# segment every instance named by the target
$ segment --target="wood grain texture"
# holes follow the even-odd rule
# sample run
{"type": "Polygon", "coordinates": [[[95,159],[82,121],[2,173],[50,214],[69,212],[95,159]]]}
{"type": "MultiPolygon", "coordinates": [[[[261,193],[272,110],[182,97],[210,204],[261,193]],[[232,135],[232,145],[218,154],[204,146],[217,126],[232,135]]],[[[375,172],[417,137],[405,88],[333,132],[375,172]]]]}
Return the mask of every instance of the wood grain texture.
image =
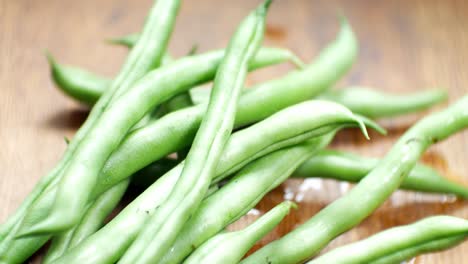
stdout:
{"type": "MultiPolygon", "coordinates": [[[[98,1],[22,0],[0,0],[0,167],[2,171],[0,178],[0,221],[4,220],[18,205],[42,175],[52,168],[65,149],[64,136],[71,137],[86,117],[86,108],[65,97],[53,87],[43,50],[50,50],[61,62],[78,65],[109,76],[117,72],[126,53],[125,49],[108,46],[103,39],[138,31],[151,4],[150,0],[141,1],[107,0],[98,1]]],[[[284,0],[274,2],[268,20],[266,44],[288,47],[306,60],[311,60],[334,36],[338,29],[337,13],[341,12],[348,17],[359,39],[360,55],[352,70],[338,85],[364,85],[395,92],[410,92],[432,87],[443,87],[449,90],[450,103],[468,92],[468,34],[466,30],[468,23],[468,1],[425,0],[411,1],[334,1],[284,0]]],[[[237,1],[191,0],[183,3],[169,49],[176,55],[184,54],[197,43],[202,51],[225,46],[239,21],[258,1],[237,1]]],[[[359,226],[336,239],[327,249],[365,237],[383,229],[412,222],[429,215],[446,214],[468,218],[468,203],[448,197],[398,191],[379,209],[359,226]]],[[[292,213],[281,225],[259,243],[257,247],[285,234],[350,189],[350,184],[318,180],[290,180],[265,198],[256,209],[263,213],[286,198],[298,201],[301,209],[292,213]]],[[[422,159],[447,175],[468,183],[468,132],[457,135],[431,148],[422,159]]],[[[350,130],[340,134],[332,146],[372,156],[383,156],[395,140],[410,125],[423,114],[392,120],[384,120],[383,124],[391,131],[387,138],[373,133],[371,142],[364,140],[360,134],[350,130]]],[[[456,248],[440,253],[418,257],[413,263],[464,263],[468,255],[468,242],[456,248]]],[[[250,74],[248,84],[278,76],[288,70],[290,66],[280,66],[250,74]]],[[[230,228],[240,228],[258,216],[250,214],[230,228]]]]}

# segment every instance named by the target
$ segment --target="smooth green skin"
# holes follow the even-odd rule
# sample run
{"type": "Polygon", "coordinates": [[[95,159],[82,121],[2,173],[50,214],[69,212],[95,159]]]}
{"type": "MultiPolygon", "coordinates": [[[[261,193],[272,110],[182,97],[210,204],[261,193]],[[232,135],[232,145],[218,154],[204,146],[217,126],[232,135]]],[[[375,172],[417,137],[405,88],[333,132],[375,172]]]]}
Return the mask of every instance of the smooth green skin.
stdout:
{"type": "MultiPolygon", "coordinates": [[[[333,131],[343,126],[359,125],[359,121],[343,106],[325,101],[308,101],[288,108],[277,113],[266,119],[233,134],[226,146],[216,170],[215,182],[220,180],[234,173],[250,162],[276,150],[297,144],[313,137],[333,131]]],[[[159,205],[166,199],[180,175],[184,164],[180,164],[159,179],[148,188],[108,224],[59,259],[54,263],[115,263],[130,245],[154,210],[159,205]]]]}
{"type": "MultiPolygon", "coordinates": [[[[281,78],[270,81],[249,89],[240,98],[236,116],[235,127],[241,127],[261,120],[286,107],[302,102],[319,94],[336,82],[351,66],[356,56],[356,39],[349,25],[343,20],[341,30],[336,40],[329,45],[318,57],[314,63],[299,71],[295,71],[281,78]]],[[[131,132],[109,159],[103,170],[100,181],[93,192],[98,194],[142,168],[167,155],[190,145],[202,118],[207,105],[199,105],[169,114],[143,128],[131,132]],[[135,156],[139,159],[129,158],[135,156]]]]}
{"type": "MultiPolygon", "coordinates": [[[[302,70],[293,72],[281,78],[267,82],[250,89],[240,98],[238,111],[236,117],[236,127],[240,127],[263,119],[284,108],[309,99],[322,92],[333,84],[350,68],[356,57],[357,45],[355,37],[350,26],[343,20],[341,29],[336,39],[322,51],[314,62],[302,70]]],[[[190,145],[202,118],[206,106],[201,105],[172,113],[149,125],[133,132],[124,140],[118,150],[113,154],[103,170],[102,181],[112,182],[112,178],[116,179],[113,184],[101,184],[104,188],[94,193],[100,193],[142,168],[161,158],[182,148],[190,145]]],[[[16,240],[12,248],[14,252],[20,252],[29,250],[33,252],[43,245],[48,238],[38,237],[35,241],[24,239],[16,240]]],[[[42,213],[47,213],[53,200],[48,200],[47,196],[53,196],[53,192],[47,192],[45,200],[47,205],[34,212],[39,216],[31,221],[31,223],[43,218],[42,213]]]]}
{"type": "Polygon", "coordinates": [[[106,192],[102,195],[87,209],[86,213],[78,225],[67,231],[63,234],[54,237],[45,257],[42,261],[43,264],[49,263],[61,256],[67,250],[75,246],[98,230],[103,226],[105,220],[115,208],[123,196],[128,186],[129,181],[123,181],[106,192]]]}
{"type": "Polygon", "coordinates": [[[275,207],[243,230],[218,234],[206,242],[191,254],[183,263],[188,264],[213,263],[234,264],[238,263],[247,252],[254,244],[277,226],[289,212],[291,208],[297,208],[297,205],[290,201],[285,201],[275,207]]]}
{"type": "Polygon", "coordinates": [[[300,164],[319,150],[329,144],[335,133],[332,132],[323,136],[315,138],[301,144],[276,151],[251,162],[239,171],[229,182],[218,191],[203,201],[199,208],[185,225],[171,248],[159,262],[164,264],[173,263],[180,263],[194,250],[206,241],[221,231],[229,225],[244,215],[251,209],[270,191],[285,181],[300,164]]]}
{"type": "MultiPolygon", "coordinates": [[[[364,157],[347,152],[332,150],[322,150],[302,164],[295,172],[292,176],[303,178],[313,177],[318,178],[328,178],[343,181],[354,182],[358,182],[368,174],[371,170],[377,166],[380,161],[379,159],[364,157]]],[[[416,164],[407,177],[403,181],[399,188],[424,192],[454,194],[463,198],[468,198],[468,188],[460,184],[451,181],[441,176],[438,172],[431,168],[422,164],[416,164]]]]}
{"type": "Polygon", "coordinates": [[[363,87],[351,87],[343,89],[329,91],[320,96],[321,99],[328,99],[343,104],[355,113],[364,115],[370,118],[374,118],[391,117],[424,110],[434,105],[447,100],[447,91],[443,90],[429,90],[407,94],[398,95],[363,87]]]}
{"type": "Polygon", "coordinates": [[[171,246],[185,223],[199,206],[208,189],[215,172],[220,157],[233,129],[237,105],[246,76],[249,62],[254,56],[263,41],[266,13],[272,0],[268,0],[244,19],[231,39],[215,77],[209,103],[204,117],[185,161],[182,172],[172,191],[165,201],[155,212],[144,227],[145,232],[141,232],[118,263],[151,263],[161,258],[171,246]]]}
{"type": "Polygon", "coordinates": [[[445,110],[428,116],[417,123],[404,134],[376,167],[349,192],[322,210],[308,221],[285,236],[267,245],[240,263],[246,264],[251,263],[279,263],[283,264],[300,262],[315,255],[332,240],[339,235],[357,225],[383,203],[399,186],[415,165],[422,154],[431,144],[435,143],[468,126],[468,96],[466,96],[445,110]]]}
{"type": "Polygon", "coordinates": [[[183,58],[164,67],[153,70],[135,84],[133,88],[115,101],[103,112],[102,116],[89,134],[82,142],[80,147],[77,151],[73,162],[68,165],[65,173],[58,187],[55,203],[47,218],[29,229],[23,229],[24,234],[53,233],[70,227],[78,221],[89,199],[89,195],[94,187],[100,171],[110,155],[118,146],[129,130],[151,109],[157,105],[169,99],[176,94],[186,91],[194,85],[200,84],[212,79],[224,55],[222,52],[217,51],[183,58]],[[74,190],[69,190],[72,185],[74,190]],[[91,155],[94,159],[88,159],[91,155]]]}
{"type": "Polygon", "coordinates": [[[399,264],[414,257],[427,253],[432,253],[450,248],[455,246],[461,243],[466,239],[468,235],[464,234],[465,235],[457,235],[444,238],[437,239],[398,251],[392,254],[387,255],[369,263],[370,264],[399,264]]]}
{"type": "Polygon", "coordinates": [[[402,250],[439,239],[460,235],[468,235],[468,220],[449,216],[432,216],[409,225],[396,227],[380,232],[365,239],[332,250],[314,260],[307,263],[310,264],[326,264],[330,263],[343,264],[352,264],[369,263],[378,259],[402,250]]]}
{"type": "MultiPolygon", "coordinates": [[[[49,63],[51,70],[52,78],[56,86],[67,95],[73,99],[84,104],[93,105],[109,86],[112,80],[98,75],[77,67],[67,65],[59,64],[49,55],[49,63]]],[[[297,67],[302,68],[304,65],[292,52],[284,49],[276,48],[270,48],[267,47],[260,49],[252,64],[259,65],[251,67],[254,68],[261,67],[264,65],[270,65],[287,61],[294,63],[297,67]]],[[[162,64],[166,61],[170,61],[168,56],[166,56],[162,64]]]]}

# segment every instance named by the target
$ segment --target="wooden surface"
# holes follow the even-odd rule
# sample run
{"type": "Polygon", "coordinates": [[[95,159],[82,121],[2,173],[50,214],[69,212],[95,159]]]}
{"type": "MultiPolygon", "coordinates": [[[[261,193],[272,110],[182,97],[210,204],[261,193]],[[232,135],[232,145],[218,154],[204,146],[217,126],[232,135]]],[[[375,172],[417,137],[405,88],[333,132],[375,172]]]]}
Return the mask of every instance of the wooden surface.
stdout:
{"type": "MultiPolygon", "coordinates": [[[[52,86],[43,50],[48,49],[62,62],[81,66],[109,76],[117,72],[126,53],[125,49],[107,46],[102,39],[138,31],[152,1],[108,0],[97,1],[23,0],[0,0],[0,221],[4,220],[18,205],[42,175],[52,168],[65,149],[64,136],[71,137],[87,115],[86,109],[65,97],[52,86]]],[[[340,11],[348,17],[360,41],[360,55],[352,70],[339,85],[357,84],[375,87],[386,91],[407,92],[433,87],[443,87],[449,90],[451,102],[468,92],[468,1],[330,1],[286,0],[274,2],[269,16],[266,43],[290,48],[308,62],[336,35],[338,25],[336,15],[340,11]]],[[[202,51],[225,46],[240,19],[259,1],[237,1],[187,0],[183,4],[169,49],[176,55],[184,55],[196,42],[202,51]]],[[[423,217],[438,214],[447,214],[468,218],[468,203],[445,196],[419,194],[398,191],[381,208],[356,228],[335,240],[330,247],[357,240],[383,229],[412,222],[423,217]]],[[[350,184],[318,180],[290,180],[263,200],[257,208],[262,213],[286,198],[298,201],[301,210],[293,212],[282,225],[264,239],[261,245],[285,234],[350,189],[350,184]]],[[[468,182],[468,133],[464,132],[431,148],[424,157],[424,161],[435,166],[441,172],[464,182],[468,182]]],[[[373,133],[371,142],[364,141],[359,133],[347,131],[339,135],[333,146],[372,156],[383,156],[398,136],[421,115],[382,121],[391,132],[386,138],[373,133]]],[[[468,242],[454,249],[417,258],[414,263],[466,263],[468,256],[468,242]]],[[[255,83],[284,73],[290,66],[280,66],[250,74],[248,84],[255,83]]],[[[257,217],[251,214],[231,228],[238,228],[257,217]]]]}

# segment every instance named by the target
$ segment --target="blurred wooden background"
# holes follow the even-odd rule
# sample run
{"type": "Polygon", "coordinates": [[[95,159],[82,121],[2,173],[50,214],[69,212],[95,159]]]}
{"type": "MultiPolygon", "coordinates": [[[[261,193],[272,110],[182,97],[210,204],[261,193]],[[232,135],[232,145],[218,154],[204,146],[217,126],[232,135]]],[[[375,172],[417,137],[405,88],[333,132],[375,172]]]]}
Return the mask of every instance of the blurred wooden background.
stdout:
{"type": "MultiPolygon", "coordinates": [[[[0,0],[0,169],[0,221],[4,220],[18,205],[42,175],[52,168],[65,149],[64,136],[71,137],[87,115],[86,108],[65,97],[53,87],[43,50],[50,50],[60,62],[81,66],[110,77],[117,72],[127,52],[122,48],[106,45],[104,39],[138,31],[153,1],[105,0],[100,1],[20,0],[0,0]]],[[[441,87],[449,89],[450,103],[468,92],[468,1],[425,0],[413,1],[344,1],[277,0],[273,5],[268,19],[267,44],[290,48],[306,61],[310,61],[335,35],[338,28],[337,15],[340,11],[348,17],[360,41],[360,55],[352,70],[339,85],[365,85],[388,91],[409,92],[432,87],[441,87]]],[[[237,24],[259,1],[236,1],[193,0],[184,1],[170,45],[170,51],[177,55],[183,55],[196,43],[202,51],[224,47],[237,24]]],[[[380,209],[356,228],[335,240],[328,248],[366,237],[382,229],[409,223],[426,216],[438,214],[447,214],[468,218],[468,203],[450,197],[398,191],[380,209]]],[[[319,210],[351,188],[350,184],[318,180],[289,180],[262,201],[257,208],[260,212],[266,211],[285,198],[296,200],[301,208],[293,213],[273,232],[260,242],[264,244],[284,234],[309,218],[319,210]]],[[[431,148],[424,157],[425,162],[433,165],[444,174],[468,183],[468,133],[464,132],[431,148]]],[[[422,115],[381,121],[391,132],[386,138],[373,133],[371,142],[364,141],[361,135],[352,131],[340,134],[333,146],[372,156],[383,156],[395,140],[405,129],[422,115]]],[[[418,257],[411,263],[464,263],[468,255],[468,242],[445,252],[418,257]]],[[[292,67],[283,65],[251,74],[247,80],[250,84],[278,76],[292,67]]],[[[251,214],[231,227],[238,228],[259,216],[251,214]]]]}

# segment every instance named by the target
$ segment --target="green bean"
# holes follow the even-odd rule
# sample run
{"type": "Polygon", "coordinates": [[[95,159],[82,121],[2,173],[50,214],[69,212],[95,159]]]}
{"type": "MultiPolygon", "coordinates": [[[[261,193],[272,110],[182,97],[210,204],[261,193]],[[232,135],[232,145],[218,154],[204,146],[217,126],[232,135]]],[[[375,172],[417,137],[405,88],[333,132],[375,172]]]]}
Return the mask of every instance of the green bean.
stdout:
{"type": "Polygon", "coordinates": [[[215,236],[206,242],[187,258],[183,263],[187,264],[208,263],[216,263],[233,264],[238,263],[247,252],[255,243],[272,230],[273,230],[290,211],[291,207],[297,207],[292,201],[285,201],[275,207],[243,230],[231,232],[221,233],[215,236]]]}
{"type": "Polygon", "coordinates": [[[411,128],[402,136],[378,165],[347,194],[326,207],[308,221],[280,239],[275,241],[264,247],[243,261],[242,264],[253,263],[297,263],[315,255],[321,249],[337,236],[357,225],[385,201],[398,187],[414,166],[422,154],[431,144],[435,143],[468,126],[468,96],[466,96],[445,110],[431,115],[421,120],[411,128]]]}
{"type": "MultiPolygon", "coordinates": [[[[303,70],[292,72],[284,77],[267,82],[246,90],[240,99],[235,123],[235,127],[241,127],[265,118],[286,107],[309,99],[320,93],[337,81],[350,67],[356,55],[356,39],[348,23],[343,20],[340,32],[337,38],[318,57],[315,62],[308,66],[303,70]]],[[[142,168],[161,158],[182,148],[190,145],[203,116],[206,106],[199,105],[166,115],[159,120],[140,129],[131,132],[109,159],[103,170],[101,177],[93,193],[98,194],[142,168]],[[127,158],[137,156],[138,159],[127,158]]]]}
{"type": "MultiPolygon", "coordinates": [[[[359,125],[360,121],[342,106],[331,102],[323,101],[308,101],[290,107],[279,112],[266,119],[233,134],[226,146],[216,170],[215,182],[220,180],[235,172],[250,162],[276,150],[297,144],[312,137],[334,131],[342,126],[359,125]],[[330,128],[326,130],[322,128],[330,128]]],[[[171,191],[181,172],[184,164],[180,164],[159,179],[129,205],[107,225],[57,260],[56,263],[113,263],[119,259],[135,238],[145,222],[156,208],[164,201],[171,191]]]]}
{"type": "Polygon", "coordinates": [[[447,92],[443,90],[430,90],[408,94],[397,95],[362,87],[350,87],[343,89],[330,91],[320,96],[323,99],[328,99],[343,104],[355,113],[362,114],[371,118],[390,117],[423,110],[443,101],[447,100],[447,92]]]}
{"type": "MultiPolygon", "coordinates": [[[[56,86],[57,87],[73,99],[84,104],[93,105],[109,86],[112,80],[98,75],[77,67],[61,64],[59,64],[50,54],[48,56],[53,80],[56,86]]],[[[300,67],[304,64],[290,51],[278,48],[261,48],[256,56],[251,69],[254,69],[287,61],[289,61],[300,67]]],[[[166,65],[170,61],[170,57],[166,55],[162,64],[166,65]]]]}
{"type": "Polygon", "coordinates": [[[49,52],[47,56],[49,64],[51,68],[51,73],[52,79],[58,88],[67,95],[77,101],[87,105],[94,105],[107,88],[110,87],[112,80],[92,73],[88,71],[72,66],[58,64],[51,54],[49,52]]]}
{"type": "Polygon", "coordinates": [[[449,216],[432,216],[409,225],[396,227],[384,231],[371,236],[363,240],[346,245],[332,250],[314,260],[307,263],[310,264],[331,263],[342,264],[350,264],[369,263],[378,259],[394,253],[401,250],[412,247],[438,239],[445,238],[457,235],[468,235],[468,220],[458,218],[449,216]]]}
{"type": "MultiPolygon", "coordinates": [[[[86,122],[76,134],[59,163],[53,171],[41,179],[32,193],[28,196],[24,202],[25,205],[20,207],[18,213],[14,215],[19,221],[26,212],[28,208],[41,193],[50,182],[59,177],[74,155],[81,143],[92,129],[104,110],[114,97],[123,92],[150,69],[157,66],[159,62],[159,58],[165,50],[173,24],[174,18],[178,8],[179,1],[158,1],[148,16],[142,35],[136,45],[131,51],[118,76],[106,93],[104,97],[98,102],[98,107],[90,113],[86,122]],[[161,12],[168,13],[164,16],[160,16],[161,12]]],[[[12,236],[8,239],[5,238],[0,247],[0,259],[1,257],[3,248],[7,248],[9,243],[11,242],[12,236]]]]}
{"type": "Polygon", "coordinates": [[[266,14],[272,0],[267,0],[245,19],[244,19],[231,39],[222,61],[216,74],[207,110],[185,161],[183,170],[175,186],[166,200],[155,212],[145,226],[145,232],[141,232],[118,263],[149,263],[156,259],[160,259],[176,238],[185,223],[199,206],[208,189],[220,157],[233,129],[237,104],[247,73],[248,63],[260,47],[263,38],[266,14]]]}
{"type": "Polygon", "coordinates": [[[85,206],[89,199],[89,195],[95,185],[101,169],[110,155],[118,146],[131,127],[137,122],[152,108],[170,98],[174,95],[187,90],[194,85],[202,83],[212,79],[220,62],[223,57],[223,53],[218,51],[205,54],[186,57],[161,68],[155,69],[143,78],[130,90],[113,103],[103,114],[90,133],[82,143],[73,162],[69,164],[65,173],[59,184],[54,206],[45,219],[29,229],[23,230],[23,234],[33,234],[55,232],[68,228],[77,222],[85,206]],[[88,159],[92,155],[94,159],[88,159]]]}
{"type": "Polygon", "coordinates": [[[431,253],[439,251],[453,247],[461,243],[468,237],[465,233],[464,235],[460,235],[452,236],[444,238],[437,239],[411,247],[401,250],[389,255],[383,257],[369,263],[370,264],[399,264],[413,257],[426,253],[431,253]]]}
{"type": "Polygon", "coordinates": [[[184,226],[171,249],[170,248],[160,262],[165,264],[172,263],[180,263],[194,250],[211,237],[215,235],[230,224],[240,218],[256,205],[266,194],[286,180],[301,163],[320,149],[325,147],[332,139],[335,133],[332,132],[323,136],[315,138],[301,144],[276,151],[251,162],[240,170],[228,183],[210,197],[204,200],[199,208],[184,226]]]}
{"type": "MultiPolygon", "coordinates": [[[[358,182],[379,163],[379,159],[364,157],[346,152],[331,150],[323,150],[312,157],[299,167],[293,175],[296,177],[306,178],[311,177],[329,178],[337,180],[353,182],[358,182]]],[[[425,192],[454,194],[460,197],[468,198],[468,188],[444,178],[438,172],[431,168],[422,164],[416,164],[415,166],[401,184],[400,188],[425,192]]]]}

